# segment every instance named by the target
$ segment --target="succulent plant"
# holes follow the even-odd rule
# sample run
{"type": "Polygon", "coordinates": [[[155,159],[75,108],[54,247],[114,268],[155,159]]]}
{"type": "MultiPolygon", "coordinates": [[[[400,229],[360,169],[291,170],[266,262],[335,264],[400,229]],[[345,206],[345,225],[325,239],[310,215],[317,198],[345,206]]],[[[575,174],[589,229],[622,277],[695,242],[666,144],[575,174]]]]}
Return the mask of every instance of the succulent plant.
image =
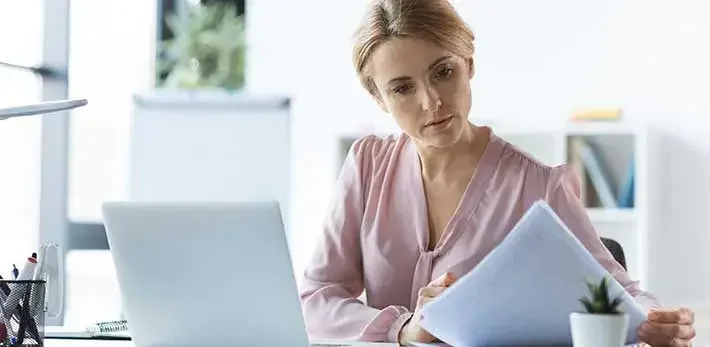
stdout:
{"type": "Polygon", "coordinates": [[[590,293],[590,297],[583,297],[579,299],[588,313],[593,314],[620,314],[619,306],[622,302],[621,296],[618,296],[612,299],[609,294],[608,287],[608,277],[604,277],[599,283],[586,282],[590,293]]]}

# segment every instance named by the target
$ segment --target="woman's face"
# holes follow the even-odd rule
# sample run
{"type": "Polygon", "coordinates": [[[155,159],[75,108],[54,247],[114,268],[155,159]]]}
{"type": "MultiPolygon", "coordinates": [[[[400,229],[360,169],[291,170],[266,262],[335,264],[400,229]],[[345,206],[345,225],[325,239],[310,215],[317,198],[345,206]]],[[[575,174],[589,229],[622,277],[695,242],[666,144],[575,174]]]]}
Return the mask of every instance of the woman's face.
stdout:
{"type": "Polygon", "coordinates": [[[450,146],[458,141],[468,123],[468,116],[471,106],[471,92],[470,81],[474,73],[472,58],[464,59],[428,41],[405,38],[394,38],[379,46],[372,54],[368,66],[368,71],[373,80],[376,91],[375,98],[383,111],[391,113],[402,130],[422,145],[441,148],[450,146]]]}

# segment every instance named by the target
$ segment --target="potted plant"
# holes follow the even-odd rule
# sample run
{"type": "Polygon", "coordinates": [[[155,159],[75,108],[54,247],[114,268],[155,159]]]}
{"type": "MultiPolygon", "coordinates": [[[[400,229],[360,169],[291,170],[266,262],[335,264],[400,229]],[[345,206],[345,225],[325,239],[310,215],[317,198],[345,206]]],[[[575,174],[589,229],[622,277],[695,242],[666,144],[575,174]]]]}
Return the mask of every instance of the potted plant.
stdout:
{"type": "Polygon", "coordinates": [[[583,297],[579,299],[585,310],[582,312],[572,312],[570,315],[570,321],[573,344],[576,347],[621,347],[625,345],[629,323],[629,314],[620,311],[619,307],[622,302],[621,296],[611,298],[608,288],[608,278],[605,277],[598,283],[587,282],[587,286],[589,290],[589,297],[583,297]]]}

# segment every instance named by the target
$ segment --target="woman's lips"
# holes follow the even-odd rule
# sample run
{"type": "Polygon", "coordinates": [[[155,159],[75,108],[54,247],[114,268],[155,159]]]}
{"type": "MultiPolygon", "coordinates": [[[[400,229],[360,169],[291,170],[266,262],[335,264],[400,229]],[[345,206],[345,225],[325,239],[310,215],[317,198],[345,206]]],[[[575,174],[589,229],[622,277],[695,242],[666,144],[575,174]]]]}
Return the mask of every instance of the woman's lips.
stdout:
{"type": "Polygon", "coordinates": [[[425,128],[437,128],[446,126],[453,118],[453,115],[451,115],[443,119],[434,122],[428,123],[426,126],[425,124],[425,128]]]}

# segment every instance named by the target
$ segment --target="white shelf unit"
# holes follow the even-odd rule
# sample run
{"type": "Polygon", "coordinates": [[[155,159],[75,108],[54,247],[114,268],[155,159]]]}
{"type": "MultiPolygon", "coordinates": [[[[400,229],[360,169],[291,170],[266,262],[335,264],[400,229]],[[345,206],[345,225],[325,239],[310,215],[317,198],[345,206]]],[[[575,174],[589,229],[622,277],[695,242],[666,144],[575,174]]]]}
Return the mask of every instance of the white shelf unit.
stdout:
{"type": "MultiPolygon", "coordinates": [[[[605,168],[613,191],[614,198],[618,197],[618,191],[626,179],[632,158],[634,171],[633,207],[606,207],[601,205],[591,187],[588,179],[582,180],[584,186],[590,187],[589,201],[585,201],[589,217],[600,236],[611,238],[619,242],[624,250],[629,274],[633,279],[640,280],[643,287],[648,277],[647,260],[647,235],[652,215],[649,211],[649,182],[648,178],[650,137],[648,129],[644,126],[613,122],[588,122],[586,123],[565,123],[557,125],[529,125],[497,124],[492,126],[495,133],[546,164],[552,165],[571,164],[570,145],[573,139],[582,138],[593,144],[598,158],[605,168]]],[[[354,140],[365,134],[356,132],[341,132],[337,137],[337,160],[336,175],[340,170],[344,157],[354,140]]],[[[389,128],[374,133],[385,134],[393,133],[389,128]]]]}
{"type": "Polygon", "coordinates": [[[529,127],[506,125],[494,127],[496,134],[545,163],[551,165],[567,164],[575,168],[581,168],[582,198],[587,210],[588,215],[599,235],[618,241],[623,247],[630,276],[644,284],[648,277],[647,254],[647,241],[649,229],[649,201],[648,194],[650,187],[648,178],[650,137],[649,131],[645,126],[613,122],[593,122],[566,123],[551,127],[529,127]],[[590,176],[587,164],[576,160],[574,142],[579,138],[592,146],[594,154],[599,163],[616,205],[604,205],[600,200],[598,190],[590,176]],[[628,206],[619,202],[620,191],[625,187],[632,165],[634,182],[631,194],[634,206],[628,206]]]}

